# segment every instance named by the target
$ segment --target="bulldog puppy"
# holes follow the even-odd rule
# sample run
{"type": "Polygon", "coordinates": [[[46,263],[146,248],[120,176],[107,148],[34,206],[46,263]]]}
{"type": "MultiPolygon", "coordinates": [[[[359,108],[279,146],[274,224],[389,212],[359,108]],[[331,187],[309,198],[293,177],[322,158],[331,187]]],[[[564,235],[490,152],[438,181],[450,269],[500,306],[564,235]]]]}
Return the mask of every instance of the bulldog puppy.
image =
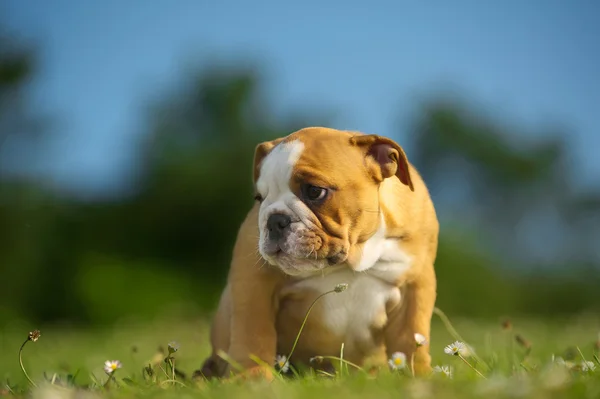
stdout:
{"type": "Polygon", "coordinates": [[[277,355],[289,355],[307,311],[317,296],[343,283],[349,284],[344,292],[327,294],[319,300],[311,312],[290,361],[294,365],[310,365],[310,358],[317,356],[338,356],[344,343],[344,358],[359,365],[384,365],[394,352],[404,352],[409,360],[415,352],[414,366],[417,375],[431,371],[428,343],[417,348],[414,333],[422,334],[429,342],[431,318],[436,297],[436,281],[434,266],[437,250],[439,225],[432,201],[424,182],[399,145],[386,137],[311,126],[284,137],[256,146],[254,162],[255,204],[239,229],[228,277],[211,329],[212,354],[197,373],[207,378],[227,376],[236,370],[218,355],[222,351],[251,375],[269,376],[268,367],[261,366],[260,361],[273,366],[277,355]]]}

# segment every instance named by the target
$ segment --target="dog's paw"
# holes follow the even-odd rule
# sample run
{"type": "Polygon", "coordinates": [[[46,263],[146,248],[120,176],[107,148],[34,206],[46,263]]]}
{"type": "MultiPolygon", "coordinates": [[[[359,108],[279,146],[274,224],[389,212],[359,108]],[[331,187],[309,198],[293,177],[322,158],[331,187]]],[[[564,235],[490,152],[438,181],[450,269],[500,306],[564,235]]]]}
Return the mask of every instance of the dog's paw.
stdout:
{"type": "Polygon", "coordinates": [[[232,381],[239,381],[243,382],[248,381],[265,381],[269,382],[273,381],[274,377],[273,371],[271,368],[264,366],[253,366],[248,368],[243,371],[235,373],[230,379],[232,381]]]}
{"type": "Polygon", "coordinates": [[[221,378],[227,365],[219,358],[209,357],[211,358],[206,359],[201,368],[193,372],[192,379],[195,380],[203,379],[210,380],[216,378],[221,378]]]}
{"type": "Polygon", "coordinates": [[[414,361],[414,372],[416,376],[427,376],[433,372],[431,365],[431,358],[429,354],[424,352],[417,352],[414,361]]]}
{"type": "Polygon", "coordinates": [[[417,363],[414,365],[414,369],[415,375],[421,377],[429,375],[433,372],[433,370],[430,364],[426,363],[417,363]]]}

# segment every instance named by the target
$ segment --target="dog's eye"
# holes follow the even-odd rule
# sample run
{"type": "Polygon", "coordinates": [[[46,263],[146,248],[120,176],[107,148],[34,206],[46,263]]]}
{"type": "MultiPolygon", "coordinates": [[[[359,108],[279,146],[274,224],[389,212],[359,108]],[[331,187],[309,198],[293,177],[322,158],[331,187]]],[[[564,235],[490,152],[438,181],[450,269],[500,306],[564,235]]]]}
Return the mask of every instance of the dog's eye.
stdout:
{"type": "Polygon", "coordinates": [[[327,189],[309,184],[302,185],[303,194],[306,199],[310,201],[320,201],[326,198],[327,193],[327,189]]]}
{"type": "Polygon", "coordinates": [[[263,201],[263,197],[259,194],[255,194],[254,199],[255,200],[259,202],[259,203],[263,201]]]}

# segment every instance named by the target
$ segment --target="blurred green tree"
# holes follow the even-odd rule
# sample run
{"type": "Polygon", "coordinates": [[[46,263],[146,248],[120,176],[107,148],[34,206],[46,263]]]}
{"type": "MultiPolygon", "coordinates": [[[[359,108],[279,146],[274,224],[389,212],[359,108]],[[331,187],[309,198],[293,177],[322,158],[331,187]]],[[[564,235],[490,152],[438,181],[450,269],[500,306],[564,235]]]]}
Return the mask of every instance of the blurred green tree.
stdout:
{"type": "Polygon", "coordinates": [[[43,252],[41,244],[47,241],[46,235],[51,227],[54,215],[48,193],[42,188],[41,183],[26,172],[39,155],[39,148],[35,145],[47,130],[47,120],[31,112],[28,103],[28,89],[36,73],[37,63],[36,51],[33,47],[22,42],[16,37],[0,29],[0,267],[2,288],[0,292],[0,319],[8,320],[19,315],[22,310],[30,306],[36,307],[39,296],[30,294],[42,277],[40,262],[43,252]]]}
{"type": "MultiPolygon", "coordinates": [[[[164,262],[173,271],[194,284],[185,298],[210,308],[215,303],[225,279],[237,230],[253,202],[251,173],[254,148],[260,141],[273,139],[299,128],[310,121],[324,123],[324,116],[310,118],[299,115],[288,118],[297,122],[273,121],[273,114],[260,88],[260,76],[256,68],[229,69],[217,64],[185,79],[176,91],[161,98],[149,107],[149,132],[143,136],[139,154],[140,170],[135,196],[104,205],[95,222],[88,225],[88,248],[130,259],[146,260],[133,262],[141,272],[156,261],[164,262]]],[[[130,268],[133,263],[127,261],[123,268],[130,268]]]]}
{"type": "Polygon", "coordinates": [[[7,176],[25,172],[37,161],[39,154],[37,144],[50,129],[50,122],[46,115],[43,115],[39,112],[31,112],[29,101],[29,90],[37,74],[38,61],[36,47],[22,41],[4,31],[0,28],[0,177],[6,180],[7,176]]]}
{"type": "Polygon", "coordinates": [[[29,119],[23,117],[23,103],[22,99],[24,91],[23,89],[31,77],[34,63],[34,59],[32,54],[29,49],[17,46],[8,36],[0,35],[0,135],[0,145],[6,141],[9,133],[14,134],[30,128],[29,119]]]}
{"type": "Polygon", "coordinates": [[[475,301],[474,298],[494,298],[498,309],[556,313],[582,311],[598,304],[589,303],[599,279],[599,249],[593,243],[598,242],[600,230],[585,224],[585,220],[600,218],[600,192],[578,190],[575,185],[575,168],[567,153],[564,133],[545,133],[530,141],[524,131],[512,130],[480,112],[476,112],[463,101],[436,96],[424,103],[414,125],[412,157],[428,184],[443,220],[440,249],[437,262],[440,281],[440,296],[451,310],[468,309],[483,314],[488,313],[489,301],[475,301]],[[459,286],[471,295],[456,295],[459,286]],[[480,253],[479,260],[467,254],[480,253]],[[490,284],[495,288],[493,295],[489,292],[490,284]],[[567,301],[559,293],[570,296],[567,301]]]}

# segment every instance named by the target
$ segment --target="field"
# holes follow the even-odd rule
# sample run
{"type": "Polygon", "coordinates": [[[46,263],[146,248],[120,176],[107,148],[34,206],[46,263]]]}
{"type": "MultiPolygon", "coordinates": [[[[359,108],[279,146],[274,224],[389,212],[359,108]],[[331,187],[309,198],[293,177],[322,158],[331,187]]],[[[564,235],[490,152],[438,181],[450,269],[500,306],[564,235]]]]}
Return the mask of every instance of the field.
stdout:
{"type": "Polygon", "coordinates": [[[502,320],[482,321],[454,319],[449,327],[438,315],[434,315],[431,348],[434,365],[447,365],[452,367],[452,379],[439,372],[427,378],[412,379],[409,366],[401,371],[386,370],[376,377],[350,367],[344,367],[340,376],[309,375],[299,378],[280,377],[271,383],[210,382],[194,382],[189,378],[208,352],[206,320],[172,315],[149,322],[125,321],[105,329],[78,329],[73,326],[47,326],[41,330],[41,337],[35,342],[29,341],[22,351],[24,368],[38,388],[32,388],[19,366],[19,349],[34,327],[16,322],[1,331],[0,395],[37,398],[88,397],[168,397],[239,398],[250,397],[313,398],[326,396],[349,398],[404,397],[424,398],[509,397],[545,398],[572,397],[600,398],[600,366],[596,357],[600,320],[594,316],[581,316],[566,320],[511,320],[510,325],[503,324],[502,320]],[[485,376],[480,376],[458,357],[446,354],[443,347],[457,340],[457,333],[476,353],[464,358],[485,376]],[[171,341],[176,341],[180,348],[173,355],[176,368],[186,375],[175,375],[175,383],[168,365],[161,361],[166,357],[158,351],[160,346],[165,353],[171,341]],[[105,360],[118,360],[123,364],[106,387],[101,386],[108,380],[103,368],[105,360]],[[144,377],[143,368],[156,361],[153,380],[144,377]],[[582,357],[593,362],[596,370],[581,370],[582,357]]]}

